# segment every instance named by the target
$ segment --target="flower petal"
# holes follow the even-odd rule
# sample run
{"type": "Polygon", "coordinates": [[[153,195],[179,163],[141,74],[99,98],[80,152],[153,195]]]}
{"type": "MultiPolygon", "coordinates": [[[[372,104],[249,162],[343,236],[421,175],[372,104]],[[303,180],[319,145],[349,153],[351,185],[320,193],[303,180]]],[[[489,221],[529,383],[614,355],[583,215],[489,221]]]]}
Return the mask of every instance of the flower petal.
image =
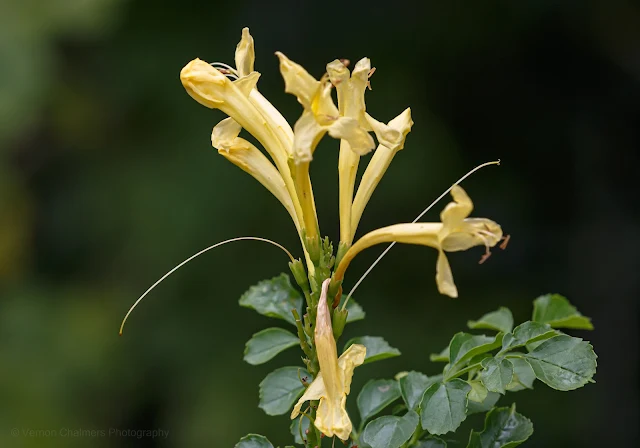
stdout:
{"type": "Polygon", "coordinates": [[[355,118],[347,117],[341,117],[328,127],[328,132],[332,137],[346,140],[349,144],[349,148],[358,155],[364,155],[372,151],[375,147],[375,143],[373,139],[366,130],[361,127],[355,118]]]}
{"type": "Polygon", "coordinates": [[[346,402],[346,397],[344,394],[340,399],[335,402],[329,400],[325,398],[321,398],[316,413],[315,425],[325,436],[330,437],[336,436],[343,440],[347,440],[352,432],[352,423],[345,408],[346,402]]]}
{"type": "Polygon", "coordinates": [[[451,269],[447,258],[443,250],[440,250],[438,256],[436,274],[436,281],[439,293],[455,298],[458,296],[458,292],[454,282],[451,269]]]}
{"type": "Polygon", "coordinates": [[[405,140],[407,135],[410,131],[413,124],[410,108],[407,108],[405,111],[392,120],[387,124],[378,121],[368,114],[365,114],[366,119],[376,135],[379,143],[395,151],[403,149],[405,140]]]}
{"type": "Polygon", "coordinates": [[[484,245],[490,247],[495,246],[502,238],[502,230],[499,224],[491,220],[484,218],[468,218],[463,220],[461,224],[453,230],[448,232],[441,241],[442,249],[449,252],[458,251],[463,251],[472,247],[484,245]]]}
{"type": "Polygon", "coordinates": [[[213,129],[211,137],[212,145],[215,148],[219,150],[229,150],[234,143],[234,141],[238,136],[242,128],[232,117],[228,117],[217,124],[213,129]]]}
{"type": "Polygon", "coordinates": [[[236,48],[235,57],[236,69],[240,77],[244,77],[254,71],[254,66],[255,56],[254,41],[247,26],[242,31],[242,37],[236,48]]]}
{"type": "Polygon", "coordinates": [[[320,399],[326,395],[325,388],[321,373],[318,374],[312,383],[307,388],[302,396],[298,401],[294,407],[291,414],[290,418],[292,419],[296,418],[299,414],[302,406],[306,401],[311,401],[320,399]]]}
{"type": "Polygon", "coordinates": [[[314,97],[321,83],[308,73],[303,67],[287,58],[282,52],[275,52],[280,61],[280,70],[285,83],[285,92],[295,95],[300,103],[306,108],[310,107],[314,97]]]}
{"type": "Polygon", "coordinates": [[[248,97],[253,89],[255,89],[257,83],[260,76],[260,72],[252,72],[247,75],[242,77],[235,81],[233,81],[234,86],[238,88],[244,95],[248,97]]]}
{"type": "Polygon", "coordinates": [[[441,213],[441,220],[445,228],[453,230],[457,226],[461,225],[463,220],[470,215],[473,209],[473,204],[470,198],[464,190],[463,188],[458,185],[454,185],[451,190],[451,194],[453,198],[454,202],[450,202],[441,213]]]}
{"type": "Polygon", "coordinates": [[[366,346],[359,344],[352,344],[338,359],[338,364],[343,376],[343,381],[344,393],[348,395],[350,392],[350,387],[354,368],[363,364],[366,356],[366,346]]]}
{"type": "Polygon", "coordinates": [[[294,129],[293,157],[296,164],[312,161],[313,153],[317,145],[326,132],[326,128],[317,122],[313,114],[309,111],[305,111],[295,124],[294,129]]]}
{"type": "Polygon", "coordinates": [[[297,227],[298,223],[293,202],[280,173],[268,158],[252,144],[246,140],[237,136],[242,128],[231,117],[223,120],[215,126],[212,132],[212,143],[221,155],[256,179],[272,193],[283,205],[288,211],[297,227]]]}

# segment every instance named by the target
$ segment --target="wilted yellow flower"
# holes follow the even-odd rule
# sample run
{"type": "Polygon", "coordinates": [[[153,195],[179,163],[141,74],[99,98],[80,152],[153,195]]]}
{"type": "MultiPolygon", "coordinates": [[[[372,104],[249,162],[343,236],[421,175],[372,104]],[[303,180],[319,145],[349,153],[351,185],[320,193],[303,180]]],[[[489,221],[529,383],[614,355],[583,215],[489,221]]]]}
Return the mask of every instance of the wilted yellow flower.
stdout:
{"type": "Polygon", "coordinates": [[[320,369],[319,373],[294,407],[291,416],[292,420],[298,416],[304,402],[312,400],[320,400],[317,411],[314,424],[322,433],[329,437],[336,436],[343,440],[347,440],[352,430],[352,424],[346,410],[346,398],[349,393],[354,369],[358,366],[363,364],[366,354],[366,347],[359,344],[352,344],[338,359],[336,344],[333,333],[330,310],[327,301],[327,296],[330,278],[323,283],[321,296],[318,304],[315,334],[315,343],[320,369]]]}
{"type": "Polygon", "coordinates": [[[449,203],[441,214],[441,223],[420,223],[398,224],[378,229],[365,235],[354,244],[345,254],[335,272],[334,279],[340,281],[343,277],[346,269],[352,259],[362,250],[373,245],[386,242],[393,242],[423,245],[435,248],[439,251],[436,272],[436,282],[440,293],[456,298],[458,294],[445,252],[463,251],[475,246],[485,246],[488,254],[489,248],[495,246],[502,238],[502,231],[500,226],[492,220],[481,218],[468,218],[473,208],[473,203],[462,187],[455,185],[451,191],[454,202],[449,203]]]}

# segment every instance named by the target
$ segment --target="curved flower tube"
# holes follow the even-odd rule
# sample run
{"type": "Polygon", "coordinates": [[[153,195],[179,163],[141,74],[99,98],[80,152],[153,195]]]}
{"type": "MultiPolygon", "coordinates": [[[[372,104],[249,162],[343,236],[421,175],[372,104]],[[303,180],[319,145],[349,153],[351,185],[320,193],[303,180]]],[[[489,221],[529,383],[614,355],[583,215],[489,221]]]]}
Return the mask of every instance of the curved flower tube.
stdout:
{"type": "Polygon", "coordinates": [[[328,290],[330,279],[323,281],[321,296],[318,304],[315,334],[315,342],[320,369],[319,373],[293,408],[291,419],[295,418],[299,415],[303,402],[320,399],[314,424],[327,437],[337,436],[342,440],[347,440],[352,430],[352,424],[345,407],[346,403],[346,398],[349,393],[354,369],[358,366],[363,364],[366,354],[366,347],[359,344],[353,344],[338,358],[336,345],[331,322],[331,314],[327,301],[328,290]]]}
{"type": "Polygon", "coordinates": [[[289,213],[299,231],[300,227],[293,203],[280,174],[276,168],[261,151],[245,139],[238,137],[242,127],[232,118],[226,118],[213,128],[211,139],[213,147],[218,148],[218,153],[256,179],[264,186],[279,200],[289,213]]]}
{"type": "MultiPolygon", "coordinates": [[[[413,124],[411,117],[411,110],[408,108],[392,120],[386,125],[379,123],[375,125],[379,132],[379,141],[381,142],[372,157],[361,179],[351,210],[350,232],[347,241],[349,245],[352,242],[364,210],[375,189],[388,168],[396,153],[400,150],[404,148],[404,143],[407,135],[410,131],[413,124]]],[[[373,120],[369,117],[370,122],[373,120]]]]}
{"type": "Polygon", "coordinates": [[[346,252],[334,274],[334,281],[341,281],[350,262],[361,251],[376,244],[387,242],[393,242],[423,245],[435,248],[439,253],[436,270],[436,282],[440,293],[455,298],[458,294],[453,277],[445,252],[463,251],[472,247],[484,245],[489,253],[489,248],[495,246],[502,238],[502,229],[498,224],[491,220],[484,218],[468,218],[473,208],[473,202],[461,187],[456,185],[452,188],[451,193],[454,200],[446,206],[441,214],[441,223],[420,223],[398,224],[378,229],[363,236],[346,252]]]}

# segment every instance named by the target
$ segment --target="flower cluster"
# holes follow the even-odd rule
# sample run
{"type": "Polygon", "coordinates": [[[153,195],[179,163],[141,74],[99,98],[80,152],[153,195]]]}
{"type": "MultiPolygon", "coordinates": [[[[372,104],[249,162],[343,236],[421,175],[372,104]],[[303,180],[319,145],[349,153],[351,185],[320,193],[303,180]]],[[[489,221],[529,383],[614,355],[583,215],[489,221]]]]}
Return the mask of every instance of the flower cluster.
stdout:
{"type": "Polygon", "coordinates": [[[397,152],[402,149],[413,124],[409,107],[386,124],[366,113],[365,94],[374,71],[368,58],[359,59],[350,73],[347,61],[337,59],[327,64],[325,73],[318,79],[281,53],[277,52],[286,92],[294,95],[304,110],[292,127],[276,108],[258,91],[257,84],[260,74],[254,70],[255,55],[253,38],[245,27],[235,53],[235,67],[220,63],[211,64],[198,59],[189,62],[181,71],[180,78],[187,92],[202,105],[220,110],[229,116],[213,127],[211,142],[221,155],[254,177],[280,201],[290,215],[300,237],[311,287],[320,297],[312,311],[315,328],[312,341],[319,366],[319,373],[294,409],[292,418],[299,414],[303,401],[320,399],[314,424],[325,435],[348,439],[352,425],[344,408],[354,367],[363,363],[365,352],[364,346],[354,345],[338,358],[332,317],[346,269],[357,254],[370,246],[385,242],[396,242],[429,246],[438,250],[436,281],[440,293],[453,297],[458,294],[445,252],[460,251],[476,246],[494,247],[502,238],[501,226],[489,219],[468,217],[473,209],[472,201],[461,187],[455,185],[452,190],[453,201],[441,212],[441,222],[397,224],[372,231],[354,241],[357,228],[367,203],[397,152]],[[309,170],[317,145],[325,134],[339,140],[339,194],[340,240],[336,257],[331,261],[328,274],[321,263],[323,250],[309,170]],[[356,176],[361,157],[374,151],[355,192],[356,176]],[[239,134],[243,129],[254,137],[264,149],[266,154],[239,134]]]}

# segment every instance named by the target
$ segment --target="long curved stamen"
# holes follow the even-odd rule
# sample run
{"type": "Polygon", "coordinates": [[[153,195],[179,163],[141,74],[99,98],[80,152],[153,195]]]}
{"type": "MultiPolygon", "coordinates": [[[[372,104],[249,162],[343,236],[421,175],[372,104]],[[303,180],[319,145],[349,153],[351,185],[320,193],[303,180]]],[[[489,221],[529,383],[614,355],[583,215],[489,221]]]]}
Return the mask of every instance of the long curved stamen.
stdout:
{"type": "Polygon", "coordinates": [[[217,69],[228,77],[234,80],[240,79],[237,70],[227,64],[219,62],[214,62],[210,64],[210,65],[217,69]]]}
{"type": "Polygon", "coordinates": [[[118,334],[122,335],[124,326],[128,318],[132,312],[142,300],[146,296],[160,283],[180,268],[192,260],[210,250],[228,243],[239,241],[248,240],[267,242],[281,249],[288,255],[292,262],[295,260],[291,253],[283,246],[278,243],[268,239],[259,237],[239,237],[230,239],[217,243],[202,250],[188,258],[176,266],[159,279],[140,296],[128,311],[123,320],[118,334]]]}
{"type": "MultiPolygon", "coordinates": [[[[499,160],[484,163],[474,168],[459,179],[446,190],[427,207],[411,222],[415,223],[420,219],[434,206],[444,197],[450,192],[453,187],[459,184],[475,172],[487,166],[494,165],[500,165],[500,158],[499,160]]],[[[355,284],[347,296],[342,307],[343,311],[344,310],[350,298],[357,288],[372,270],[391,249],[397,242],[391,242],[389,245],[372,264],[355,284]]]]}

